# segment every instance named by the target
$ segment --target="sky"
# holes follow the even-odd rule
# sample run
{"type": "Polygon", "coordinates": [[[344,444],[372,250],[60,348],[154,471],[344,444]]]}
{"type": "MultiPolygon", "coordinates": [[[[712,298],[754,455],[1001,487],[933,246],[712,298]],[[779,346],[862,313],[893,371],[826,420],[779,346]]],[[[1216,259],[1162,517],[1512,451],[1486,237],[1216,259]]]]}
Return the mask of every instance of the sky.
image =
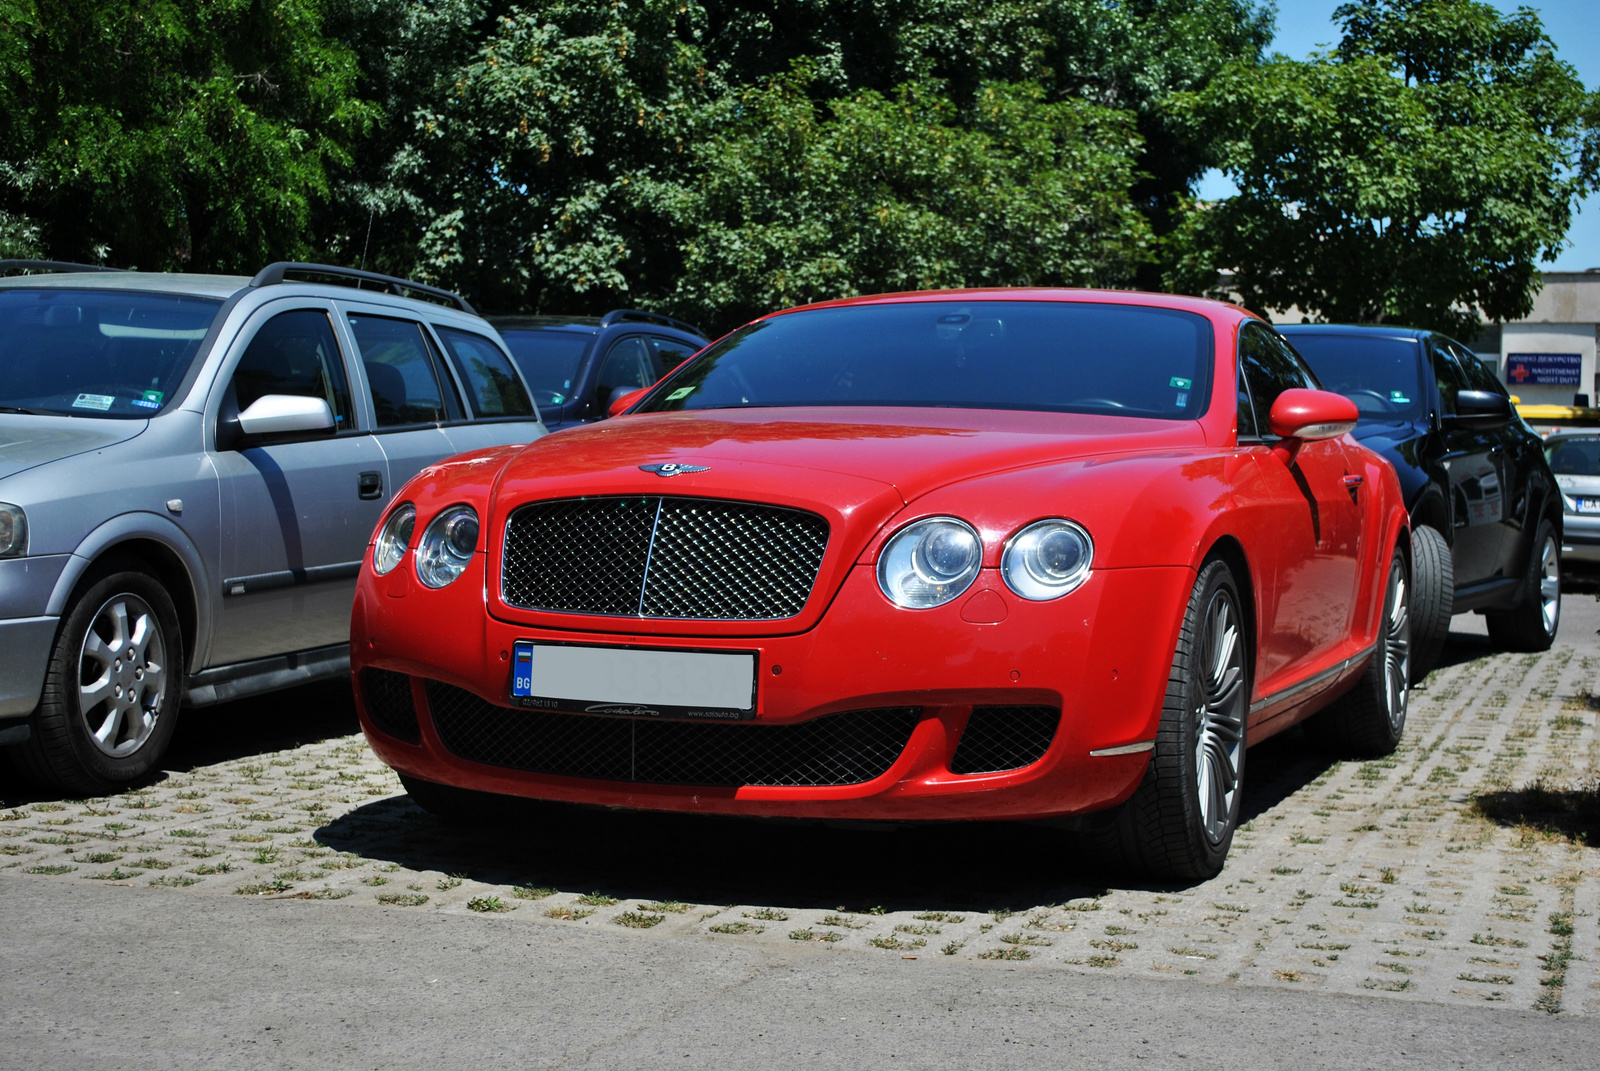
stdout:
{"type": "MultiPolygon", "coordinates": [[[[1573,65],[1588,90],[1600,89],[1600,0],[1489,0],[1495,7],[1508,13],[1523,5],[1538,11],[1547,34],[1555,44],[1557,56],[1573,65]]],[[[1340,33],[1331,16],[1342,0],[1278,0],[1277,35],[1269,49],[1302,60],[1313,50],[1326,49],[1338,41],[1340,33]]],[[[1580,204],[1565,248],[1554,263],[1540,265],[1546,271],[1580,271],[1600,266],[1600,194],[1595,194],[1580,204]]],[[[1218,198],[1230,195],[1236,188],[1219,172],[1213,171],[1202,177],[1199,191],[1202,197],[1218,198]]]]}

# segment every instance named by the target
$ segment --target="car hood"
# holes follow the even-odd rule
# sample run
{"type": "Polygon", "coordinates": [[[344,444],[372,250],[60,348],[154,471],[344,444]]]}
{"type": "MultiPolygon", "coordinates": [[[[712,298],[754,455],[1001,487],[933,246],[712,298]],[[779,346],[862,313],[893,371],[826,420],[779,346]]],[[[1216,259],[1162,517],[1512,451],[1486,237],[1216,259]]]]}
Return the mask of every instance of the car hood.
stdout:
{"type": "Polygon", "coordinates": [[[1410,421],[1360,421],[1351,435],[1372,450],[1392,449],[1400,443],[1421,433],[1421,429],[1410,421]]]}
{"type": "Polygon", "coordinates": [[[1567,495],[1575,495],[1593,496],[1600,495],[1600,476],[1565,474],[1558,474],[1554,475],[1557,483],[1562,492],[1567,495]]]}
{"type": "Polygon", "coordinates": [[[84,418],[42,416],[15,414],[0,414],[0,480],[40,465],[110,446],[130,439],[143,432],[149,423],[144,420],[96,420],[84,418]]]}

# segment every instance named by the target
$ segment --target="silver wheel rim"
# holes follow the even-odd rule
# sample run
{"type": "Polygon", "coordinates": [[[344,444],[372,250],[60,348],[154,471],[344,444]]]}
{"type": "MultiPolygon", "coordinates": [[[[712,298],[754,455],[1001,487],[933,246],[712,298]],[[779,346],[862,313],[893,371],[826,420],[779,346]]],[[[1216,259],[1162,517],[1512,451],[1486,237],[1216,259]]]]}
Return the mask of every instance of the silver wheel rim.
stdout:
{"type": "Polygon", "coordinates": [[[1547,635],[1553,635],[1559,618],[1560,604],[1559,554],[1554,539],[1546,539],[1541,551],[1540,574],[1540,596],[1543,627],[1547,635]]]}
{"type": "Polygon", "coordinates": [[[124,593],[109,598],[95,614],[83,642],[78,661],[77,691],[79,710],[90,740],[102,753],[114,758],[123,758],[139,750],[154,732],[166,691],[166,659],[164,639],[159,622],[150,606],[136,595],[124,593]]]}
{"type": "Polygon", "coordinates": [[[1230,825],[1239,788],[1239,767],[1243,749],[1245,708],[1243,649],[1238,626],[1240,620],[1230,593],[1218,589],[1207,608],[1201,646],[1200,701],[1195,710],[1197,799],[1203,829],[1212,842],[1220,841],[1230,825]]]}
{"type": "Polygon", "coordinates": [[[1407,713],[1410,684],[1410,654],[1409,589],[1403,564],[1396,559],[1392,564],[1387,593],[1383,640],[1387,711],[1391,726],[1397,733],[1403,727],[1407,713]]]}

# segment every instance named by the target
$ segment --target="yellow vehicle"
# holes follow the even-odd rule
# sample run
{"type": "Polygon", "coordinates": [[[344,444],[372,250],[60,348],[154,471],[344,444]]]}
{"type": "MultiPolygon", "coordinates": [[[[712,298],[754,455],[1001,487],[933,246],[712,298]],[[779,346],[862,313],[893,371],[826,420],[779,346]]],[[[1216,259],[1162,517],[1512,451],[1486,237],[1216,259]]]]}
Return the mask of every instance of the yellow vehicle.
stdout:
{"type": "Polygon", "coordinates": [[[1521,417],[1542,437],[1546,438],[1558,432],[1577,429],[1588,429],[1600,427],[1600,408],[1544,404],[1522,404],[1514,394],[1511,399],[1521,417]]]}

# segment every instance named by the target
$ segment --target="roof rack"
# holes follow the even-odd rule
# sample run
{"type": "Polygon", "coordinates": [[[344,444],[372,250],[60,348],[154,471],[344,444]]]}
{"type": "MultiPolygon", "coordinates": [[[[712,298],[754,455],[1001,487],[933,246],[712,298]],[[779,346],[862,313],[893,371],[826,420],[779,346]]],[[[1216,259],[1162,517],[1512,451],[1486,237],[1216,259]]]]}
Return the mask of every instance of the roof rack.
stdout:
{"type": "Polygon", "coordinates": [[[8,259],[0,261],[0,275],[8,274],[15,271],[30,271],[60,273],[93,272],[121,272],[130,270],[102,266],[50,260],[8,259]]]}
{"type": "Polygon", "coordinates": [[[262,269],[250,282],[249,286],[258,287],[283,284],[288,274],[322,276],[338,280],[351,280],[359,290],[364,282],[397,296],[421,295],[424,299],[451,306],[471,314],[477,313],[466,300],[456,293],[440,288],[396,277],[361,270],[321,264],[298,262],[275,262],[262,269]]]}
{"type": "Polygon", "coordinates": [[[616,323],[629,321],[653,323],[683,331],[703,338],[708,337],[700,329],[684,321],[665,315],[641,310],[627,309],[617,309],[605,314],[600,321],[600,327],[606,327],[616,323]]]}

